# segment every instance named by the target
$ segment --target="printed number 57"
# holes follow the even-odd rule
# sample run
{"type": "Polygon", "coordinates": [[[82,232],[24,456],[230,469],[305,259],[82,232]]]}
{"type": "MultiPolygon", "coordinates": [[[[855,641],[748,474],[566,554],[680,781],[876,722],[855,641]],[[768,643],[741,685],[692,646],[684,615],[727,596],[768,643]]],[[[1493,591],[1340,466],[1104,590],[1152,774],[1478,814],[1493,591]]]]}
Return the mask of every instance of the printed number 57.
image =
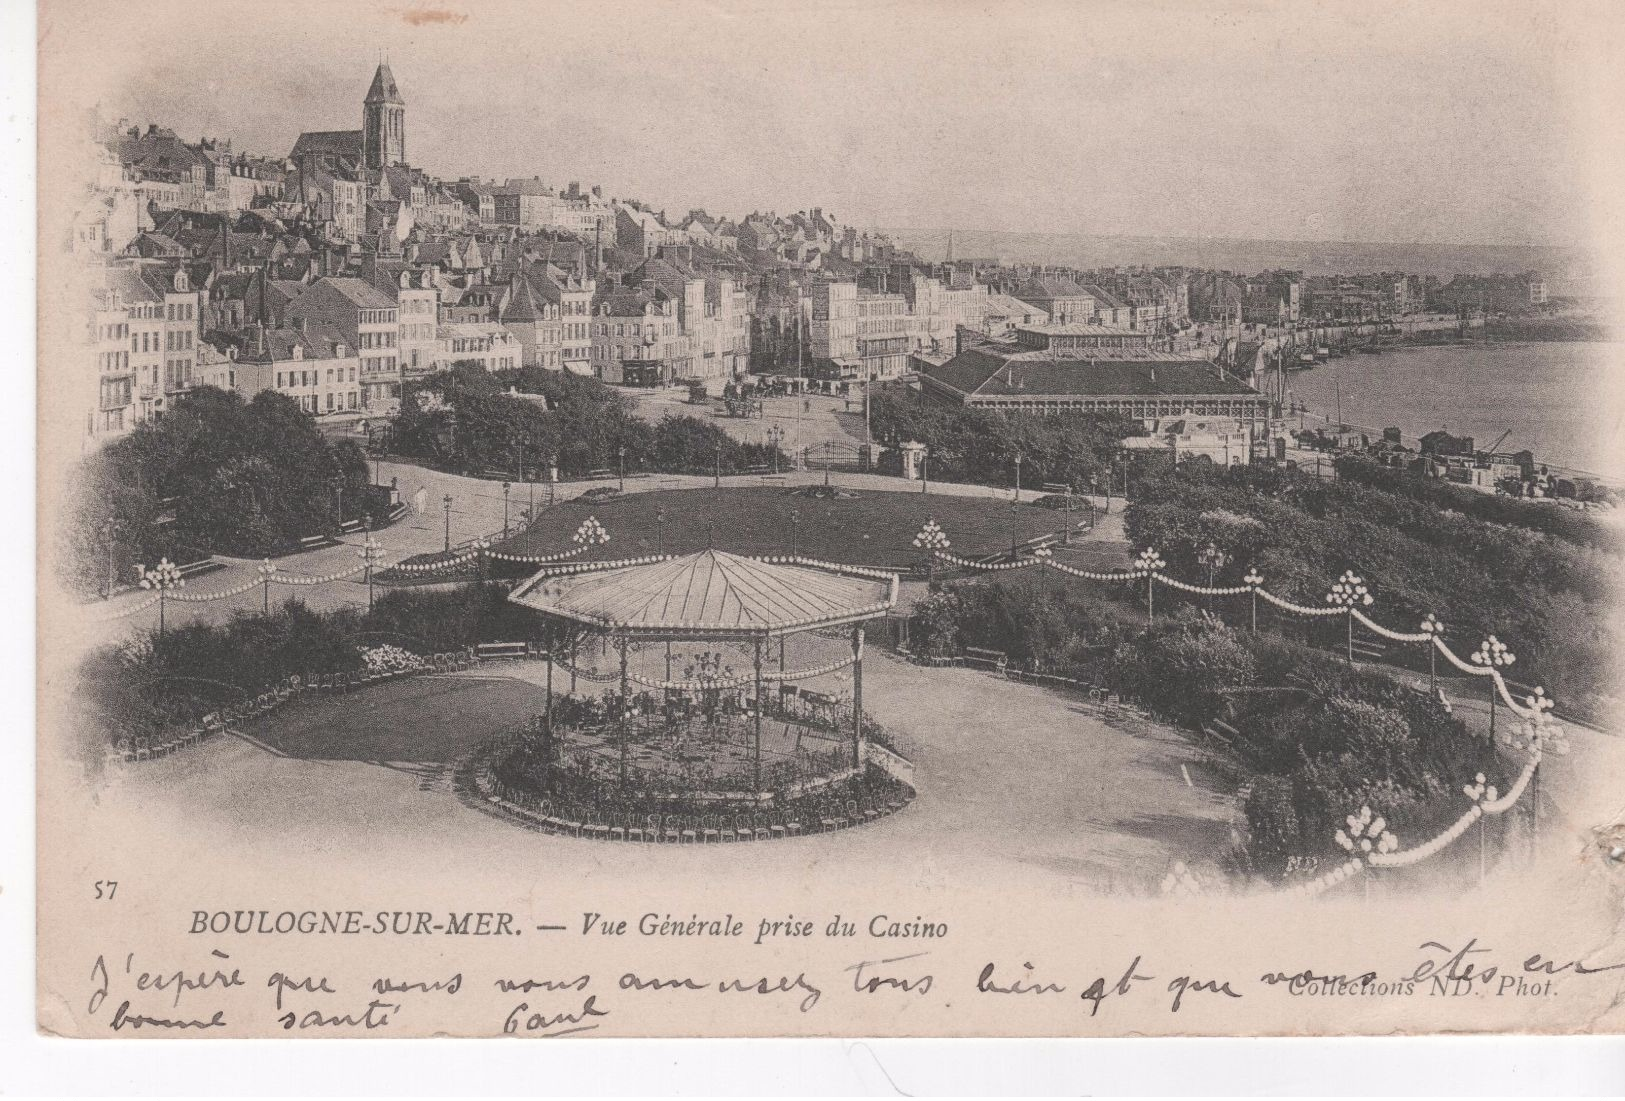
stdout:
{"type": "Polygon", "coordinates": [[[98,881],[94,884],[95,892],[95,898],[98,900],[104,899],[111,900],[114,896],[118,885],[118,881],[98,881]]]}

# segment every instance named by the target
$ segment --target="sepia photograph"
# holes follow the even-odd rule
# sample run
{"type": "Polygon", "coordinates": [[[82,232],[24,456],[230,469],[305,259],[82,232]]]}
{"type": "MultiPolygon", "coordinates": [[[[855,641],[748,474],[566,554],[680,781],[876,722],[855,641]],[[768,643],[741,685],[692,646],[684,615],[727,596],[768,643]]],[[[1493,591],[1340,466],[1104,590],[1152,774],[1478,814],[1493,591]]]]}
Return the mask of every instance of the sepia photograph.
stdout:
{"type": "Polygon", "coordinates": [[[902,1037],[1615,1034],[1625,1028],[1625,715],[1621,709],[1625,408],[1619,132],[1625,30],[1608,4],[674,2],[45,0],[39,7],[37,1027],[48,1036],[129,1040],[286,1037],[902,1037]]]}

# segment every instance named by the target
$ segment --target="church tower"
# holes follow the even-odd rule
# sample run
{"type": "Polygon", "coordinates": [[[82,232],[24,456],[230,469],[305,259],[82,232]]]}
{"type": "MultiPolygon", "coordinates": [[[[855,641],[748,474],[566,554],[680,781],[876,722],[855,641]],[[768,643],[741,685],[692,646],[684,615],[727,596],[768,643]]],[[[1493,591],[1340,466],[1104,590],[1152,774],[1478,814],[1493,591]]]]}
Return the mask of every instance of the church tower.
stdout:
{"type": "Polygon", "coordinates": [[[405,106],[387,62],[379,64],[370,88],[364,100],[363,115],[363,151],[366,168],[376,169],[405,164],[404,122],[405,106]]]}

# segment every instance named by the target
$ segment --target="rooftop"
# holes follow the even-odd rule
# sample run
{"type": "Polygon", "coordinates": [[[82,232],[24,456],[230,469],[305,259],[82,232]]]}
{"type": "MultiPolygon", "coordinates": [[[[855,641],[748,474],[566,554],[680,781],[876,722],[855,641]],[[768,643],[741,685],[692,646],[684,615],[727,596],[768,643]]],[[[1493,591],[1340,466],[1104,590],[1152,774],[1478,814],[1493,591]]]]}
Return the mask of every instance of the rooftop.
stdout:
{"type": "Polygon", "coordinates": [[[857,622],[883,613],[896,604],[896,576],[873,576],[848,569],[756,559],[709,549],[678,557],[625,564],[607,563],[575,574],[546,569],[515,589],[509,599],[523,606],[604,629],[658,634],[758,636],[787,634],[816,627],[857,622]]]}
{"type": "Polygon", "coordinates": [[[1165,353],[1135,351],[1132,357],[1115,359],[1029,350],[1012,343],[985,343],[964,350],[945,363],[927,368],[927,376],[966,395],[1037,398],[1043,395],[1153,397],[1193,395],[1249,396],[1258,392],[1235,379],[1221,374],[1213,364],[1165,353]]]}

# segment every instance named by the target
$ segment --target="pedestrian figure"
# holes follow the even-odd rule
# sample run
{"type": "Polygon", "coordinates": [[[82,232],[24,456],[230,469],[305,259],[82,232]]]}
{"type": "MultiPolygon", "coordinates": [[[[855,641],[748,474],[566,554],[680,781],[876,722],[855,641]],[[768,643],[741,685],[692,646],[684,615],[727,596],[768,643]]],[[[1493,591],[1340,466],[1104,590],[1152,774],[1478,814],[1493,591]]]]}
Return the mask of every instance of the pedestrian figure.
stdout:
{"type": "Polygon", "coordinates": [[[810,413],[811,405],[810,398],[804,398],[803,407],[803,413],[810,413]]]}
{"type": "Polygon", "coordinates": [[[416,515],[420,516],[423,515],[427,506],[427,495],[426,488],[420,485],[415,494],[414,499],[414,507],[416,515]]]}

